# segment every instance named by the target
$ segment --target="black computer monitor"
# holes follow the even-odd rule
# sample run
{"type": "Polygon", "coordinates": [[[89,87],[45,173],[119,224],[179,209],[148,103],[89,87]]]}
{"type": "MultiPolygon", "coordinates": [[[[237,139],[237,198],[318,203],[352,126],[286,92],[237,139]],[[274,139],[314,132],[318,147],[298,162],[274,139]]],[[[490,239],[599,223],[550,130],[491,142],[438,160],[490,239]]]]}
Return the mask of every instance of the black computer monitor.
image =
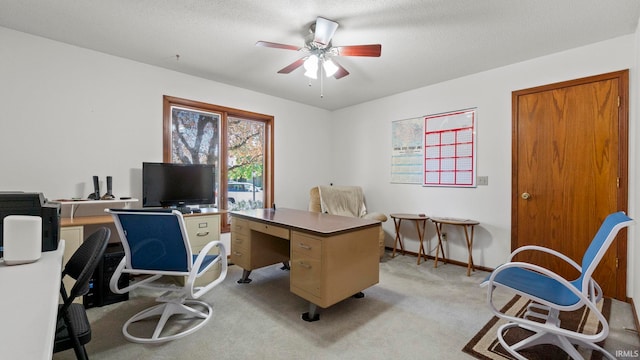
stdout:
{"type": "Polygon", "coordinates": [[[142,167],[143,189],[143,207],[182,207],[192,205],[215,205],[215,166],[207,164],[184,164],[144,162],[142,167]]]}

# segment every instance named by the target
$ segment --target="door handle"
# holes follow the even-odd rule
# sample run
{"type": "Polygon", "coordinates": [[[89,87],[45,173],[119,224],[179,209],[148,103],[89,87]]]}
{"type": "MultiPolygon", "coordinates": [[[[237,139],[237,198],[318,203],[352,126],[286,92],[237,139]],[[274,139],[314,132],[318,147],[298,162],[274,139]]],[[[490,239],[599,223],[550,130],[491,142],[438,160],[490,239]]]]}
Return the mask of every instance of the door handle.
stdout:
{"type": "Polygon", "coordinates": [[[523,192],[521,195],[521,198],[525,200],[526,200],[530,199],[531,195],[527,192],[523,192]]]}

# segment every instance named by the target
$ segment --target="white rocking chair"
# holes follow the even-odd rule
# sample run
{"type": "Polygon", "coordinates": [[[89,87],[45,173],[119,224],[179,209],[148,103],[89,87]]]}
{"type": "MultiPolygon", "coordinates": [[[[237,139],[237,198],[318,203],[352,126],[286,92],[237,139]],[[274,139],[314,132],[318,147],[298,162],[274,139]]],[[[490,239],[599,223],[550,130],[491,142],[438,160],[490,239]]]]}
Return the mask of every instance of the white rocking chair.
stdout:
{"type": "Polygon", "coordinates": [[[220,241],[211,241],[196,255],[192,255],[191,248],[182,215],[179,211],[134,209],[106,210],[112,214],[125,251],[125,255],[111,278],[110,287],[113,292],[121,294],[139,287],[166,291],[155,300],[161,303],[142,311],[130,318],[123,326],[123,335],[132,342],[145,343],[158,343],[176,339],[192,333],[203,327],[211,319],[212,307],[204,301],[196,300],[225,280],[227,272],[227,258],[224,246],[220,241]],[[129,329],[131,324],[157,316],[159,319],[153,334],[147,337],[132,335],[129,329]],[[181,331],[164,334],[163,329],[172,315],[181,315],[181,319],[188,318],[197,319],[181,331]],[[202,287],[195,287],[193,283],[215,264],[221,264],[221,271],[218,277],[202,287]],[[117,287],[120,276],[146,275],[147,277],[121,289],[117,287]],[[160,278],[166,276],[184,276],[185,280],[183,287],[160,278]],[[217,248],[217,255],[212,252],[213,248],[217,248]]]}
{"type": "Polygon", "coordinates": [[[616,360],[613,356],[596,343],[606,339],[610,330],[607,321],[596,305],[602,298],[602,290],[592,277],[594,271],[619,231],[632,224],[633,220],[620,211],[607,216],[585,253],[581,265],[559,252],[539,246],[524,246],[515,250],[509,258],[509,262],[498,267],[492,273],[481,285],[488,287],[487,300],[490,309],[495,315],[509,322],[498,329],[498,339],[503,347],[517,359],[526,360],[518,351],[540,344],[552,344],[561,348],[574,359],[584,359],[573,345],[581,346],[599,351],[609,359],[616,360]],[[536,265],[523,262],[512,262],[513,256],[524,251],[541,251],[554,255],[570,264],[580,272],[580,276],[574,280],[570,281],[547,269],[536,265]],[[585,306],[593,313],[602,325],[601,331],[591,335],[565,329],[560,327],[559,315],[561,311],[571,311],[579,309],[585,306]],[[515,317],[500,312],[493,303],[493,293],[497,288],[505,289],[532,300],[523,318],[515,317]],[[531,336],[515,344],[507,344],[503,335],[506,330],[515,327],[519,327],[535,332],[531,336]]]}

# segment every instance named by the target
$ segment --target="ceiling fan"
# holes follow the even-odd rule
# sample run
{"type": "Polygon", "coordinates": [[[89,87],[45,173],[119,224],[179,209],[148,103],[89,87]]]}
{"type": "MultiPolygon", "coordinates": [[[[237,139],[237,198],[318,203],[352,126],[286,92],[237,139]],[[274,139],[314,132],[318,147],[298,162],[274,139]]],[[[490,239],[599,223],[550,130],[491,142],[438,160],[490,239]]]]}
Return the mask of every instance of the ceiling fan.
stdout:
{"type": "Polygon", "coordinates": [[[300,51],[306,54],[299,59],[278,71],[278,73],[287,74],[304,65],[305,71],[305,76],[316,80],[319,72],[327,77],[332,76],[337,79],[342,78],[350,74],[347,70],[332,58],[339,56],[350,56],[379,57],[381,54],[381,44],[341,46],[333,46],[331,40],[338,26],[337,22],[322,17],[318,17],[315,23],[311,25],[303,47],[264,41],[257,41],[256,46],[300,51]]]}

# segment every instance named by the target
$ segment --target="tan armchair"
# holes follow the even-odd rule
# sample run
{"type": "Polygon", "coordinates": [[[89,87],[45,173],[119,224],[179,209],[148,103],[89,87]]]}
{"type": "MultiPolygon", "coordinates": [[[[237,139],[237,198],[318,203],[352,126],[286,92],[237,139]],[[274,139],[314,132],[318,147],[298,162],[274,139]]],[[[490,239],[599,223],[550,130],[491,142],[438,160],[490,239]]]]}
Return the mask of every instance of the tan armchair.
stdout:
{"type": "MultiPolygon", "coordinates": [[[[334,186],[330,187],[322,187],[328,190],[338,190],[340,195],[345,194],[350,198],[347,200],[354,204],[359,204],[358,206],[349,208],[349,206],[340,206],[344,204],[325,204],[324,212],[336,215],[350,216],[378,220],[382,222],[387,221],[387,216],[381,213],[374,212],[368,213],[365,206],[363,193],[361,187],[355,186],[334,186]]],[[[323,203],[321,199],[321,187],[316,186],[310,189],[310,194],[309,211],[318,212],[323,212],[323,203]]],[[[380,258],[382,259],[385,250],[384,237],[384,229],[380,227],[379,239],[380,251],[380,258]]],[[[327,194],[326,190],[323,199],[330,202],[331,198],[327,194]]]]}

